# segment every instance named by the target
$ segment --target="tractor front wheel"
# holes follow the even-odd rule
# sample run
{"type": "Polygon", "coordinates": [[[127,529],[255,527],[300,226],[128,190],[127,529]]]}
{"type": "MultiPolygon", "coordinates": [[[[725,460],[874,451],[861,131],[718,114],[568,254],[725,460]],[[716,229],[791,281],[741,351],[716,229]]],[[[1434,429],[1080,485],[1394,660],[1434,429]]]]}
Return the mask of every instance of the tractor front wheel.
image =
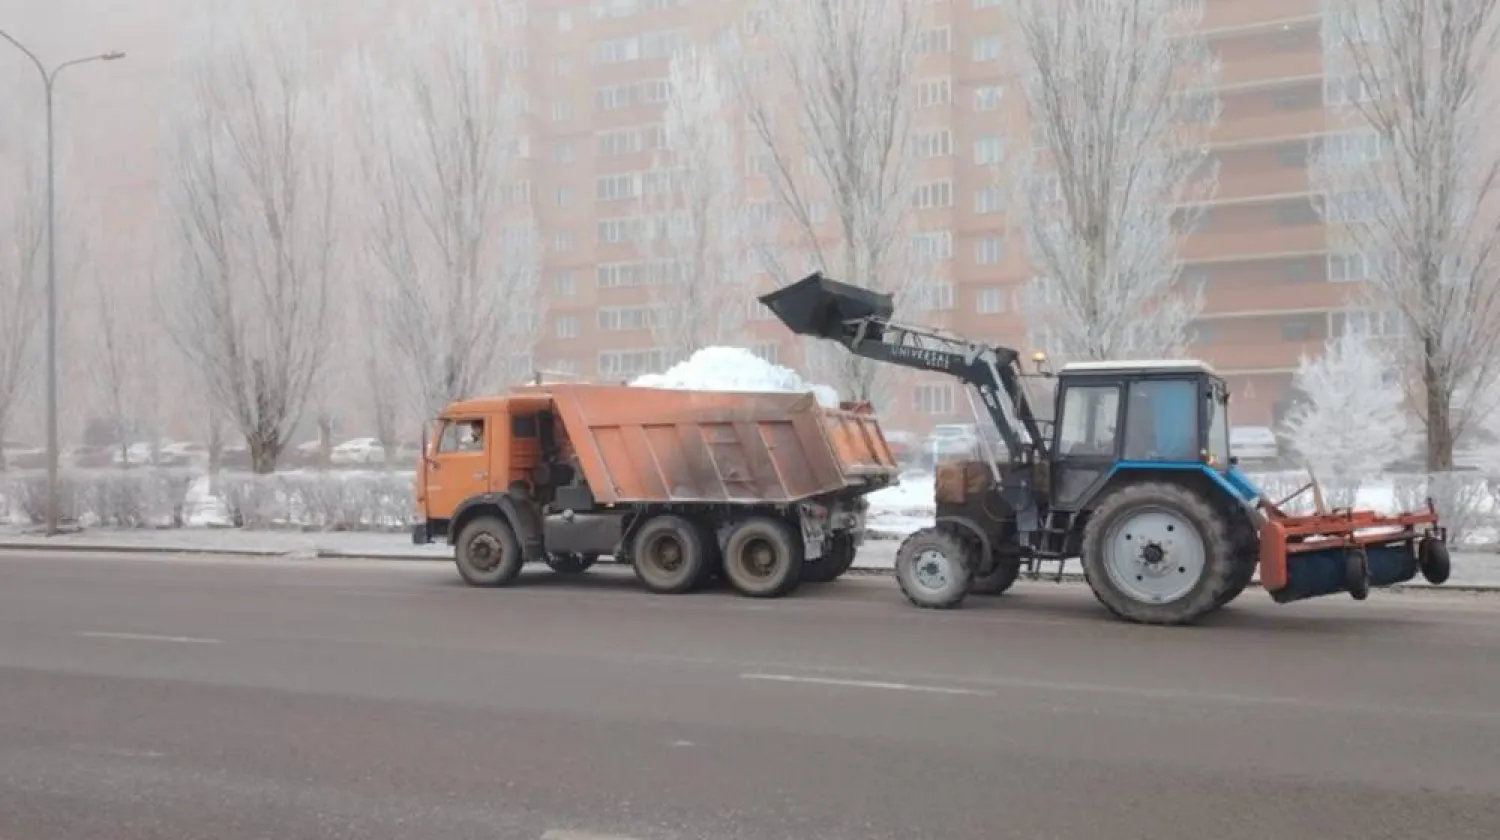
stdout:
{"type": "Polygon", "coordinates": [[[951,531],[933,527],[917,530],[905,539],[898,550],[895,562],[896,577],[901,591],[916,606],[929,609],[950,609],[958,606],[969,592],[973,581],[973,569],[977,562],[976,548],[951,531]]]}
{"type": "Polygon", "coordinates": [[[1135,623],[1167,625],[1188,624],[1223,605],[1235,582],[1236,561],[1226,522],[1207,501],[1186,488],[1173,484],[1154,482],[1126,486],[1109,494],[1091,514],[1083,535],[1081,558],[1085,576],[1097,599],[1116,616],[1135,623]]]}

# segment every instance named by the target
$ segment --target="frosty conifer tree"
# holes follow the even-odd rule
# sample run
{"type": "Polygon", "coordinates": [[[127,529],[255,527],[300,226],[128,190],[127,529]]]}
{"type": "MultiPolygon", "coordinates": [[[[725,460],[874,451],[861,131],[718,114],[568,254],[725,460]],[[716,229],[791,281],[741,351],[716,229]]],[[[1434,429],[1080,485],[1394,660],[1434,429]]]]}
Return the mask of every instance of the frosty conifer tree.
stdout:
{"type": "Polygon", "coordinates": [[[1361,332],[1349,331],[1326,342],[1322,355],[1316,358],[1302,357],[1293,385],[1305,396],[1305,401],[1294,408],[1286,420],[1287,433],[1303,463],[1325,487],[1325,501],[1334,506],[1349,506],[1361,483],[1379,474],[1400,457],[1403,438],[1407,433],[1407,414],[1404,408],[1404,393],[1395,374],[1394,358],[1389,349],[1361,332]]]}

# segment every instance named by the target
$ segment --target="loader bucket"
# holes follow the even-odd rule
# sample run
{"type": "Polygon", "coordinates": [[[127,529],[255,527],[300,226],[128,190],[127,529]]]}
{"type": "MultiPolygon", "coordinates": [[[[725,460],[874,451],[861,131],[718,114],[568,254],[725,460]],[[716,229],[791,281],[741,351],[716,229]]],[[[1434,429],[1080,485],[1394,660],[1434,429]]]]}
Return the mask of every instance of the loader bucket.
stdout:
{"type": "MultiPolygon", "coordinates": [[[[824,277],[821,273],[815,272],[794,283],[757,298],[772,311],[793,333],[841,341],[853,334],[847,322],[866,318],[889,319],[894,311],[892,296],[824,277]]],[[[871,338],[879,338],[879,330],[866,334],[871,338]]]]}

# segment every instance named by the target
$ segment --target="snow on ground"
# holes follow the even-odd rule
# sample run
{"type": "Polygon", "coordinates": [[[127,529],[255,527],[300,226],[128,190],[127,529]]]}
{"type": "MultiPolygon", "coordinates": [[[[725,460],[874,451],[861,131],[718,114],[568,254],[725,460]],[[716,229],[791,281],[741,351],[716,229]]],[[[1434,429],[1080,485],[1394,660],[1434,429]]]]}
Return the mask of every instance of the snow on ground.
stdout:
{"type": "Polygon", "coordinates": [[[746,349],[737,347],[707,347],[699,350],[686,360],[675,365],[663,373],[642,375],[631,382],[631,386],[676,389],[725,391],[778,392],[812,392],[824,407],[837,408],[840,402],[837,391],[829,386],[807,383],[792,369],[770,363],[746,349]]]}

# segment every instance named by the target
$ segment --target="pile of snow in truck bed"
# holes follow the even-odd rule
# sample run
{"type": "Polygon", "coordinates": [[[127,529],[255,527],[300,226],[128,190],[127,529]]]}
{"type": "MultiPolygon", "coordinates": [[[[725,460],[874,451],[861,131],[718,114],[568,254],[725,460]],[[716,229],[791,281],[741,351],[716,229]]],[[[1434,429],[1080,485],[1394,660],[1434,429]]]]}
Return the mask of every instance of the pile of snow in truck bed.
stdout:
{"type": "Polygon", "coordinates": [[[829,386],[807,383],[792,369],[770,363],[745,348],[717,346],[700,349],[689,358],[660,374],[646,374],[631,381],[631,386],[674,389],[767,392],[812,392],[822,406],[836,408],[840,402],[837,391],[829,386]]]}

